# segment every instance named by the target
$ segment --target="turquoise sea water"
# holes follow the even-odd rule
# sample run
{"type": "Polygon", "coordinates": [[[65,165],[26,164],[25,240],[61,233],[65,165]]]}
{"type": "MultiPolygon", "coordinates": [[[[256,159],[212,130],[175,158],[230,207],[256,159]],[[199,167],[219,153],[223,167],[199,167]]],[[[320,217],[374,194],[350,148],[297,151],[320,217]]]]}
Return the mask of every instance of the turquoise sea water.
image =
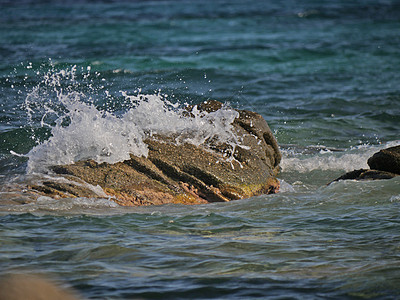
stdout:
{"type": "Polygon", "coordinates": [[[400,144],[400,2],[396,1],[252,1],[169,1],[0,1],[0,269],[3,273],[22,272],[45,274],[77,290],[86,299],[400,299],[400,180],[328,183],[345,172],[366,167],[368,157],[383,148],[400,144]],[[117,150],[128,146],[119,132],[124,129],[140,143],[140,132],[145,128],[176,130],[180,125],[169,116],[175,105],[199,103],[208,99],[216,99],[237,108],[256,111],[266,118],[282,149],[281,193],[222,204],[127,208],[119,207],[109,200],[40,198],[34,203],[19,205],[10,202],[10,186],[17,201],[25,197],[17,184],[33,176],[46,176],[39,167],[43,164],[75,159],[77,155],[122,158],[117,150]],[[147,106],[137,107],[137,95],[148,95],[147,106]],[[82,148],[94,135],[97,142],[88,150],[82,148]],[[50,137],[55,141],[52,147],[43,146],[50,137]],[[132,126],[128,114],[140,119],[132,126]]]}

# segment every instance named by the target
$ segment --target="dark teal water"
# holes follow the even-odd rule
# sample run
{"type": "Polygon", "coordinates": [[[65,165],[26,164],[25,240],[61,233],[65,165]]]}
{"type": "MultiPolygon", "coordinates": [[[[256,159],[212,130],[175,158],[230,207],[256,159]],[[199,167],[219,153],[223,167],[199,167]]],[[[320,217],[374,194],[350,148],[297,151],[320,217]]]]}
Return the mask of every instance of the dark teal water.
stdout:
{"type": "Polygon", "coordinates": [[[76,289],[84,298],[97,299],[394,299],[400,298],[400,180],[396,179],[374,182],[339,182],[329,186],[325,185],[346,171],[367,167],[366,159],[379,149],[400,144],[400,1],[394,1],[258,1],[4,1],[0,1],[0,268],[4,272],[31,272],[49,275],[76,289]],[[124,145],[116,133],[130,124],[122,117],[127,111],[139,115],[128,95],[155,95],[143,120],[166,121],[158,128],[177,126],[157,104],[167,93],[170,103],[199,103],[210,98],[229,103],[232,107],[257,111],[267,120],[282,149],[281,193],[228,203],[193,207],[169,206],[145,208],[120,208],[108,200],[39,198],[34,204],[10,205],[10,185],[19,201],[24,197],[17,184],[33,173],[26,174],[37,157],[44,157],[51,162],[66,159],[71,149],[80,149],[96,133],[105,144],[109,139],[121,150],[124,145]],[[51,136],[60,143],[51,148],[42,147],[51,136]],[[92,130],[84,120],[92,120],[100,130],[92,130]]]}

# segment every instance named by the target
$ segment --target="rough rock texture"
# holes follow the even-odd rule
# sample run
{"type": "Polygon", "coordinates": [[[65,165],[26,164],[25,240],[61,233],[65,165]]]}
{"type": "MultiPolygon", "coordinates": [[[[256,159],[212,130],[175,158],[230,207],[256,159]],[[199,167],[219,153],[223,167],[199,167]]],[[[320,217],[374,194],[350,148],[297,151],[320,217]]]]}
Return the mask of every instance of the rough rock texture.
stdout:
{"type": "Polygon", "coordinates": [[[368,180],[389,179],[400,176],[400,145],[398,146],[392,147],[379,151],[369,158],[367,163],[372,169],[361,169],[352,171],[345,174],[334,180],[334,181],[345,180],[368,180]]]}
{"type": "Polygon", "coordinates": [[[394,173],[400,175],[400,145],[388,148],[375,153],[372,157],[368,159],[368,164],[371,169],[379,170],[394,173]]]}
{"type": "MultiPolygon", "coordinates": [[[[171,137],[160,136],[145,141],[149,149],[148,158],[132,156],[130,160],[113,164],[103,163],[99,164],[94,161],[81,161],[71,165],[55,166],[51,169],[63,180],[48,180],[30,186],[30,189],[42,194],[54,197],[105,197],[92,187],[98,186],[117,203],[124,206],[147,205],[155,205],[168,203],[199,204],[211,202],[221,202],[246,198],[257,195],[277,192],[279,188],[279,181],[274,177],[278,174],[281,155],[276,140],[264,119],[257,113],[241,110],[233,123],[234,130],[241,141],[241,146],[234,149],[228,145],[209,141],[209,147],[173,143],[171,137]],[[233,160],[227,160],[226,155],[231,155],[233,150],[233,160]]],[[[209,101],[198,106],[200,110],[215,111],[221,108],[222,104],[216,101],[209,101]]]]}

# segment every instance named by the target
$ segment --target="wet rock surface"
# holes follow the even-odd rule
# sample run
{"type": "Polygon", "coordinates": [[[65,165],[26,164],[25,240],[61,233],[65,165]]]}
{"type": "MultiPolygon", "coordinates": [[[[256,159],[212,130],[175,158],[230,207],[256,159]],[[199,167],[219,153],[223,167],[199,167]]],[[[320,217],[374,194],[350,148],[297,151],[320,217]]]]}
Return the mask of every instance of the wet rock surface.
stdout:
{"type": "Polygon", "coordinates": [[[345,174],[334,180],[334,181],[345,180],[372,180],[387,179],[391,179],[395,177],[400,176],[400,144],[399,146],[391,147],[380,151],[376,153],[368,159],[368,164],[371,169],[361,169],[352,171],[345,174]]]}
{"type": "MultiPolygon", "coordinates": [[[[29,189],[40,195],[48,195],[52,197],[101,197],[108,196],[117,203],[125,206],[148,205],[156,205],[170,203],[193,204],[200,204],[212,202],[222,202],[246,198],[262,194],[276,193],[279,189],[279,182],[275,177],[279,170],[279,164],[281,157],[277,142],[265,120],[258,114],[250,111],[238,110],[239,115],[232,124],[235,133],[241,144],[234,146],[210,140],[207,146],[198,146],[188,143],[180,144],[170,137],[160,136],[145,140],[149,150],[148,157],[137,157],[132,155],[129,160],[113,164],[104,163],[100,164],[92,160],[82,161],[69,165],[53,166],[52,170],[61,180],[44,180],[39,183],[30,185],[29,189]],[[97,191],[96,186],[100,186],[102,192],[97,191]]],[[[209,112],[221,109],[222,103],[215,101],[209,101],[198,106],[198,109],[209,112]]]]}
{"type": "Polygon", "coordinates": [[[360,170],[355,170],[347,173],[334,180],[334,181],[345,180],[371,180],[386,179],[390,179],[400,175],[389,172],[382,171],[378,170],[364,169],[358,169],[360,170]]]}
{"type": "Polygon", "coordinates": [[[368,159],[368,164],[371,169],[379,170],[389,172],[400,175],[400,145],[388,148],[375,153],[372,157],[368,159]]]}

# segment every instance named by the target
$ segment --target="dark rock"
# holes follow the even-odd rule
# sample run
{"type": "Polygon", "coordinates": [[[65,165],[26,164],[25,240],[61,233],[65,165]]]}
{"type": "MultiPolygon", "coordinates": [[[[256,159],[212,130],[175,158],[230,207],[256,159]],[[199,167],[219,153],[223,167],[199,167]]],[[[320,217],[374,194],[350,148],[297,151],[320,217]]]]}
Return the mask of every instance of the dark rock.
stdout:
{"type": "Polygon", "coordinates": [[[380,151],[374,154],[367,162],[371,169],[361,169],[352,171],[345,174],[334,180],[333,182],[341,180],[370,180],[387,179],[391,179],[400,175],[400,144],[399,146],[391,147],[380,151]]]}
{"type": "Polygon", "coordinates": [[[341,180],[371,180],[386,179],[390,179],[400,175],[398,175],[393,173],[377,170],[363,169],[358,169],[360,170],[355,170],[347,173],[334,180],[333,182],[341,180]]]}
{"type": "Polygon", "coordinates": [[[393,173],[400,174],[400,145],[388,148],[375,153],[372,157],[368,159],[368,164],[371,169],[379,170],[393,173]]]}
{"type": "MultiPolygon", "coordinates": [[[[113,164],[103,163],[99,164],[94,161],[81,161],[71,165],[55,166],[51,169],[59,176],[68,178],[67,182],[61,181],[57,182],[47,181],[29,187],[41,194],[60,197],[99,197],[88,185],[95,186],[99,185],[114,201],[122,205],[155,205],[168,203],[199,204],[211,202],[222,202],[246,198],[262,194],[274,193],[279,190],[279,182],[275,177],[279,171],[279,164],[281,157],[277,142],[266,122],[258,113],[241,110],[232,125],[241,142],[241,146],[234,147],[215,141],[208,141],[208,147],[189,144],[177,144],[171,141],[171,137],[159,136],[144,141],[148,146],[149,152],[147,158],[132,156],[129,160],[113,164]]],[[[221,108],[222,104],[216,101],[208,101],[198,106],[198,109],[209,112],[215,111],[221,108]]]]}

